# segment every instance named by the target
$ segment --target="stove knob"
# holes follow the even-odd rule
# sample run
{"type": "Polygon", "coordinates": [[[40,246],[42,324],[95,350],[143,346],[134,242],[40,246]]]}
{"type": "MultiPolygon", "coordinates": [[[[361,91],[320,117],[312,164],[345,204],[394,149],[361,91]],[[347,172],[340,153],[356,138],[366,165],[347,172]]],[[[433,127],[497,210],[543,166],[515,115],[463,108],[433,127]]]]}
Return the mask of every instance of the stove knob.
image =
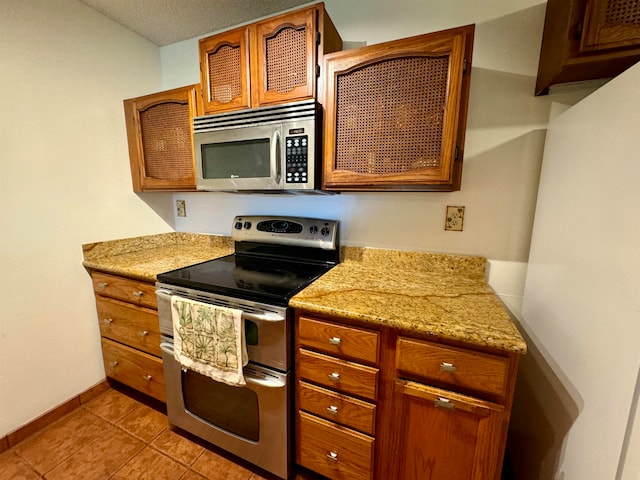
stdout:
{"type": "Polygon", "coordinates": [[[236,230],[241,230],[243,225],[242,222],[236,222],[234,226],[236,230]]]}
{"type": "Polygon", "coordinates": [[[244,224],[244,228],[246,229],[250,229],[252,225],[251,222],[247,221],[245,221],[244,224]]]}

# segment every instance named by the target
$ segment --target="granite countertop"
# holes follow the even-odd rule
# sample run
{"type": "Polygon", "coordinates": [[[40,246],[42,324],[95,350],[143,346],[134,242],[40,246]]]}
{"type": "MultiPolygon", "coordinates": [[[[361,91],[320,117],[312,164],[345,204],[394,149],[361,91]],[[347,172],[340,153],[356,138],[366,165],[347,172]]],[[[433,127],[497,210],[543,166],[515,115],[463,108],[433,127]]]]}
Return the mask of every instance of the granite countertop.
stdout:
{"type": "Polygon", "coordinates": [[[84,257],[83,265],[87,268],[129,277],[155,283],[157,274],[230,254],[234,251],[233,241],[230,237],[211,235],[173,232],[162,234],[86,244],[82,245],[84,257]]]}
{"type": "Polygon", "coordinates": [[[407,333],[420,333],[521,354],[526,353],[526,344],[498,297],[484,279],[486,260],[481,257],[430,254],[377,249],[347,247],[343,249],[342,262],[292,298],[289,305],[311,312],[336,316],[399,329],[407,333]]]}

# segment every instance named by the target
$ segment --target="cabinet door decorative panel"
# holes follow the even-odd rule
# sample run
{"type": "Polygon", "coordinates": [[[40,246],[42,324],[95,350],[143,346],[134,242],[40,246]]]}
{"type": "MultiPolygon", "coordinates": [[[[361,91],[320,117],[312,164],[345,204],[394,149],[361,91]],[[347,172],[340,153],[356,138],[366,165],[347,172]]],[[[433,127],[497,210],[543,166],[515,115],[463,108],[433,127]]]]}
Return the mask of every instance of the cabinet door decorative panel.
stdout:
{"type": "Polygon", "coordinates": [[[200,40],[199,44],[201,76],[201,82],[203,90],[203,108],[205,113],[214,113],[250,107],[249,39],[249,27],[242,27],[200,40]]]}
{"type": "Polygon", "coordinates": [[[496,448],[505,408],[499,405],[456,394],[413,382],[397,381],[398,426],[402,436],[397,448],[398,456],[394,461],[398,469],[398,478],[405,480],[420,480],[428,478],[435,480],[483,480],[496,478],[498,456],[490,450],[496,448]]]}
{"type": "Polygon", "coordinates": [[[330,190],[459,190],[467,105],[474,25],[332,54],[325,57],[326,107],[324,162],[324,188],[330,190]]]}
{"type": "Polygon", "coordinates": [[[640,45],[640,2],[636,0],[589,0],[587,5],[581,45],[581,51],[587,51],[604,50],[619,47],[623,47],[631,45],[640,45]]]}
{"type": "Polygon", "coordinates": [[[316,24],[316,7],[311,7],[306,9],[276,17],[257,23],[255,27],[256,48],[254,49],[255,55],[255,77],[257,81],[254,89],[256,96],[256,104],[261,105],[289,100],[299,100],[307,98],[313,98],[315,89],[316,44],[315,40],[316,24]]]}
{"type": "Polygon", "coordinates": [[[190,86],[124,101],[129,150],[134,191],[165,190],[195,190],[195,181],[192,133],[192,119],[196,111],[196,86],[190,86]]]}

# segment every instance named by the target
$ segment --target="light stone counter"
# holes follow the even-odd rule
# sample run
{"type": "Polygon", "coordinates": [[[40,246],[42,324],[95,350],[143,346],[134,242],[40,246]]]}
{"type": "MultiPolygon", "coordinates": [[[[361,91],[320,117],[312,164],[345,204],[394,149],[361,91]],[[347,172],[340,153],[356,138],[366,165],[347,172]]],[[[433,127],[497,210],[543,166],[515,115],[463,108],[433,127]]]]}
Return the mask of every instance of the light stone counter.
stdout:
{"type": "Polygon", "coordinates": [[[526,353],[526,344],[498,297],[484,279],[485,259],[480,257],[430,254],[378,249],[343,247],[342,262],[292,298],[289,305],[309,312],[336,316],[395,328],[408,333],[418,333],[521,354],[526,353]]]}
{"type": "Polygon", "coordinates": [[[157,274],[234,253],[233,240],[229,237],[210,235],[173,232],[162,234],[86,244],[82,245],[84,257],[83,265],[87,268],[115,274],[155,283],[157,274]]]}

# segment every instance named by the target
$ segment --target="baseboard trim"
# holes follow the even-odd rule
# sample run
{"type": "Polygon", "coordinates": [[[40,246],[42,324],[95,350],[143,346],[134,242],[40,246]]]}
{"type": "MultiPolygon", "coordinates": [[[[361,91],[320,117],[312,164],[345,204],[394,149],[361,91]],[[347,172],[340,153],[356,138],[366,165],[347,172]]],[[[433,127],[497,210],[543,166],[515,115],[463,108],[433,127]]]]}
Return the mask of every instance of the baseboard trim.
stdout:
{"type": "Polygon", "coordinates": [[[21,427],[9,433],[4,437],[0,438],[0,453],[4,452],[73,411],[83,405],[110,388],[106,379],[105,379],[83,392],[48,411],[21,427]]]}

